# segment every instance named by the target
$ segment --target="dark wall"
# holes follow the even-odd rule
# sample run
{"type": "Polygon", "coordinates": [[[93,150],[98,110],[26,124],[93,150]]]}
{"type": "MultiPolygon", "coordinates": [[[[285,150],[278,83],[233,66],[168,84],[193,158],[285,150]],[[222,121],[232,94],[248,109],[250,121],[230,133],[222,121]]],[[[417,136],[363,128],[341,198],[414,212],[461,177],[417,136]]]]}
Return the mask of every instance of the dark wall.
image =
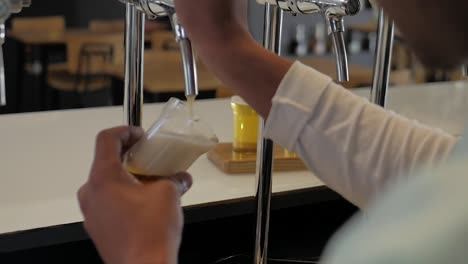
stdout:
{"type": "Polygon", "coordinates": [[[76,14],[78,19],[76,26],[82,27],[86,27],[88,21],[95,19],[125,19],[125,5],[121,3],[117,0],[77,0],[75,1],[80,4],[75,4],[76,8],[76,14]]]}

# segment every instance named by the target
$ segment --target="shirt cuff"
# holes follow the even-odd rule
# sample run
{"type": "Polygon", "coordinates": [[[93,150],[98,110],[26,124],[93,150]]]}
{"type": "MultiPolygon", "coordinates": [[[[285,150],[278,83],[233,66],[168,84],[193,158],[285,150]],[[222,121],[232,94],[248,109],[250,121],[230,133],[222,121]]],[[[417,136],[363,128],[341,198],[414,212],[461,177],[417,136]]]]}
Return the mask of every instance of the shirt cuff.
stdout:
{"type": "Polygon", "coordinates": [[[330,77],[314,69],[296,61],[291,67],[281,82],[277,91],[272,100],[272,106],[265,127],[264,135],[274,141],[278,144],[290,150],[295,151],[295,146],[301,131],[311,117],[320,102],[321,96],[328,87],[333,83],[330,77]]]}

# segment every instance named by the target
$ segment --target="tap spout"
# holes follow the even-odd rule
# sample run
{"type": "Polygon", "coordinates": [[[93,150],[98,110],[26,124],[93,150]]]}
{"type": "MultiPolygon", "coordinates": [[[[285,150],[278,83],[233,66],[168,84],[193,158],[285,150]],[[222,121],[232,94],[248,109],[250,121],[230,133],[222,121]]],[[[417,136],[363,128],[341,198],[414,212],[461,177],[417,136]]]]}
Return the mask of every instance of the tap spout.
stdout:
{"type": "Polygon", "coordinates": [[[197,96],[198,94],[197,72],[196,65],[191,44],[190,40],[186,38],[187,39],[181,39],[179,42],[180,47],[183,61],[184,72],[185,78],[185,92],[186,96],[197,96]]]}
{"type": "Polygon", "coordinates": [[[194,96],[198,95],[197,70],[193,51],[190,39],[187,36],[183,27],[178,21],[174,3],[174,0],[120,0],[121,2],[133,5],[139,10],[150,17],[157,17],[168,16],[172,25],[176,40],[180,47],[183,63],[185,82],[185,91],[187,96],[194,96]]]}
{"type": "Polygon", "coordinates": [[[336,60],[337,78],[338,82],[345,82],[349,81],[349,72],[348,59],[344,37],[344,25],[342,17],[338,17],[331,15],[327,15],[330,17],[327,20],[329,24],[329,33],[332,38],[334,46],[334,52],[336,60]]]}
{"type": "Polygon", "coordinates": [[[343,32],[333,32],[331,36],[332,36],[333,41],[334,45],[334,51],[336,59],[337,79],[340,82],[345,82],[349,81],[349,70],[347,54],[345,44],[343,32]]]}
{"type": "Polygon", "coordinates": [[[177,15],[174,13],[172,16],[172,22],[176,38],[176,40],[179,44],[183,62],[184,73],[185,79],[185,92],[186,96],[198,96],[198,90],[197,69],[194,55],[193,50],[190,39],[187,36],[184,29],[180,24],[177,19],[177,15]]]}

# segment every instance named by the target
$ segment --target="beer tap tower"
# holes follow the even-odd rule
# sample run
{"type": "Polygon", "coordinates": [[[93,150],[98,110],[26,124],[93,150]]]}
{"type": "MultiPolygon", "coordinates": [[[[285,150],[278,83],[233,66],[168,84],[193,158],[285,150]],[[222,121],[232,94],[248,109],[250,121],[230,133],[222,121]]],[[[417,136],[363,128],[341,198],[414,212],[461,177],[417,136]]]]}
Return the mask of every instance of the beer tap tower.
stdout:
{"type": "Polygon", "coordinates": [[[176,41],[179,43],[180,49],[182,55],[185,81],[185,92],[187,96],[197,96],[198,92],[196,66],[191,43],[185,32],[184,28],[179,23],[175,9],[173,0],[119,0],[126,4],[125,49],[125,78],[124,109],[125,123],[128,125],[141,126],[142,118],[143,93],[144,51],[144,33],[145,17],[154,18],[164,16],[168,16],[171,22],[176,41]]]}
{"type": "MultiPolygon", "coordinates": [[[[126,4],[125,77],[125,90],[124,107],[126,124],[140,126],[141,122],[143,95],[143,69],[144,27],[145,15],[150,17],[169,16],[173,27],[176,39],[180,44],[183,60],[186,85],[186,95],[194,95],[198,94],[196,72],[190,40],[186,37],[184,29],[178,22],[173,0],[119,0],[126,4]]],[[[329,35],[333,38],[334,48],[337,64],[337,81],[348,81],[349,77],[347,56],[344,38],[344,24],[343,17],[357,14],[360,9],[360,0],[257,0],[258,4],[265,4],[264,47],[280,55],[281,31],[284,10],[296,14],[306,14],[317,13],[322,15],[328,24],[329,35]]],[[[261,131],[260,136],[257,161],[257,188],[256,193],[257,215],[257,223],[254,264],[266,264],[268,260],[268,232],[272,189],[273,141],[261,137],[261,131]]],[[[262,119],[261,126],[263,131],[264,122],[262,119]]]]}
{"type": "MultiPolygon", "coordinates": [[[[5,28],[5,22],[12,14],[21,12],[23,7],[29,7],[31,4],[31,0],[0,0],[0,45],[3,45],[5,41],[5,37],[6,33],[5,28]]],[[[0,106],[4,106],[7,104],[6,97],[5,70],[4,67],[4,61],[3,52],[4,51],[0,50],[0,106]]]]}
{"type": "Polygon", "coordinates": [[[387,96],[391,66],[394,35],[394,23],[386,14],[384,10],[381,7],[379,11],[377,42],[374,61],[374,70],[371,90],[370,101],[385,108],[386,104],[387,96]]]}
{"type": "MultiPolygon", "coordinates": [[[[349,76],[347,55],[344,37],[344,24],[343,17],[357,14],[360,9],[360,4],[359,0],[329,0],[325,1],[315,0],[296,0],[292,1],[274,0],[257,0],[258,3],[265,5],[264,37],[263,42],[266,49],[281,55],[281,39],[283,16],[283,11],[288,11],[294,14],[306,14],[317,13],[322,14],[328,25],[328,32],[333,40],[337,69],[337,80],[341,82],[349,80],[349,76]]],[[[262,132],[265,124],[264,120],[260,120],[259,134],[260,137],[257,158],[257,183],[256,200],[257,208],[256,237],[254,259],[254,264],[268,264],[268,240],[271,198],[272,192],[272,179],[273,153],[274,145],[271,140],[262,137],[262,132]]]]}

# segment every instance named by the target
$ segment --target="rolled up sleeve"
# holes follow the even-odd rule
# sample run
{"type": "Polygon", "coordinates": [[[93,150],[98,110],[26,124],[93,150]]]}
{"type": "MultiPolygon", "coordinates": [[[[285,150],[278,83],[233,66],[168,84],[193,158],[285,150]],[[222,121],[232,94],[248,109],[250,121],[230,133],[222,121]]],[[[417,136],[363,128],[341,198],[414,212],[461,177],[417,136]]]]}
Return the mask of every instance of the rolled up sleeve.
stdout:
{"type": "Polygon", "coordinates": [[[282,81],[272,101],[272,108],[266,123],[265,136],[298,154],[315,174],[330,187],[358,206],[364,207],[372,196],[384,186],[388,179],[401,175],[406,175],[411,171],[422,166],[434,164],[446,159],[452,151],[456,142],[456,138],[443,131],[429,127],[371,104],[365,99],[355,95],[333,82],[330,77],[300,63],[295,62],[282,81]]]}

